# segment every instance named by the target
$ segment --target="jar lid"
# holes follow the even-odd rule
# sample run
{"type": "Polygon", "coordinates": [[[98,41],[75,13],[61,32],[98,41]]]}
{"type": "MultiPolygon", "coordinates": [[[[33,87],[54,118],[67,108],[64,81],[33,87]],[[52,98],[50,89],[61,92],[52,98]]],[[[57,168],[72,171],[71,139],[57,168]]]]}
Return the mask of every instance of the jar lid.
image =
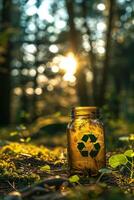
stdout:
{"type": "Polygon", "coordinates": [[[99,109],[97,107],[91,106],[85,106],[87,107],[81,106],[83,107],[73,107],[72,110],[72,116],[76,116],[89,115],[98,115],[99,113],[99,109]]]}

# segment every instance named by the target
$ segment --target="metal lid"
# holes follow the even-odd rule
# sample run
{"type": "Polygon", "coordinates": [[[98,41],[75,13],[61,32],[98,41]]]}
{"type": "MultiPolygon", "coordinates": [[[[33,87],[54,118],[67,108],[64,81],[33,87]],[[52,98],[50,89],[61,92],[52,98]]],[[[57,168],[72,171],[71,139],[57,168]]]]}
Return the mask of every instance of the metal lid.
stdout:
{"type": "Polygon", "coordinates": [[[91,115],[98,115],[99,113],[99,109],[97,107],[91,106],[85,106],[87,107],[81,106],[83,107],[73,107],[72,110],[72,116],[76,116],[91,115]]]}

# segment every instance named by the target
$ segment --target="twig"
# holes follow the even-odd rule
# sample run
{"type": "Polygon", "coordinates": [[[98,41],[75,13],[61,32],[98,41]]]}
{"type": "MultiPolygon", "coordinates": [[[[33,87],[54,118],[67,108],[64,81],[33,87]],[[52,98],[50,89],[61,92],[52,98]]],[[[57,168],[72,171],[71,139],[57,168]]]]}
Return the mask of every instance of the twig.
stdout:
{"type": "Polygon", "coordinates": [[[99,182],[105,173],[101,173],[101,174],[98,178],[96,182],[96,183],[100,183],[99,182]]]}
{"type": "Polygon", "coordinates": [[[9,180],[8,182],[7,180],[7,182],[14,190],[18,192],[19,191],[15,188],[15,184],[14,181],[12,185],[9,180]]]}

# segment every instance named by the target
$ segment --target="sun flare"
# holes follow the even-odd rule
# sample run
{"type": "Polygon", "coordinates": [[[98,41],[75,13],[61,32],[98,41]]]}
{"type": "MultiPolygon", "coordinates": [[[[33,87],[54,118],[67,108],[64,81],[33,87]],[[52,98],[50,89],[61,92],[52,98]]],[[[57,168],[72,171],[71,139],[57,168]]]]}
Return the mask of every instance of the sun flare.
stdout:
{"type": "Polygon", "coordinates": [[[61,60],[59,67],[60,65],[60,69],[64,70],[66,72],[64,73],[73,74],[71,75],[75,74],[77,66],[77,62],[75,57],[73,53],[69,52],[71,53],[68,53],[66,57],[62,57],[64,58],[61,60]]]}
{"type": "Polygon", "coordinates": [[[59,65],[60,69],[64,71],[65,73],[64,77],[62,78],[65,78],[66,81],[68,81],[72,80],[72,76],[73,78],[75,73],[76,73],[77,67],[77,61],[73,53],[69,52],[61,61],[59,65]]]}

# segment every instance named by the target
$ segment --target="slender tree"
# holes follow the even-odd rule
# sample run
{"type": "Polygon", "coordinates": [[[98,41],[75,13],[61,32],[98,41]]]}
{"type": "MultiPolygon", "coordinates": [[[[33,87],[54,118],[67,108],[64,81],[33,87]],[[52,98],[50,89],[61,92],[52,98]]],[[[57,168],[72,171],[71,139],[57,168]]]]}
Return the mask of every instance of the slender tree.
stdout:
{"type": "Polygon", "coordinates": [[[102,71],[102,80],[100,84],[100,88],[99,103],[100,106],[103,106],[105,103],[106,97],[105,99],[106,94],[106,92],[108,81],[108,75],[110,63],[110,52],[111,48],[112,32],[113,22],[114,12],[115,0],[108,0],[108,7],[109,13],[107,25],[106,41],[106,45],[105,49],[106,53],[105,56],[104,63],[102,71]]]}
{"type": "Polygon", "coordinates": [[[92,88],[92,94],[91,92],[93,104],[97,105],[98,104],[98,100],[97,89],[98,88],[97,85],[97,69],[95,61],[96,61],[96,57],[93,51],[93,42],[91,36],[91,31],[89,25],[87,23],[88,9],[87,11],[88,7],[88,1],[84,0],[82,2],[82,14],[84,21],[84,26],[86,30],[86,33],[89,37],[88,41],[90,45],[89,57],[91,66],[92,74],[93,72],[92,88]]]}
{"type": "Polygon", "coordinates": [[[84,68],[85,66],[80,65],[81,61],[80,62],[79,47],[78,32],[77,32],[74,21],[75,16],[74,9],[74,2],[70,0],[66,0],[66,5],[68,16],[68,22],[70,33],[70,43],[72,52],[74,53],[77,58],[78,62],[76,77],[77,79],[76,87],[80,105],[87,105],[89,104],[89,100],[87,90],[86,77],[84,72],[84,68]]]}
{"type": "Polygon", "coordinates": [[[10,70],[11,52],[11,43],[9,37],[9,32],[11,24],[11,6],[12,4],[11,0],[3,0],[2,18],[2,30],[1,28],[2,34],[6,35],[5,36],[5,43],[3,44],[5,49],[4,57],[4,61],[1,65],[0,78],[0,125],[4,125],[9,124],[10,120],[10,87],[11,89],[10,80],[10,70]]]}

